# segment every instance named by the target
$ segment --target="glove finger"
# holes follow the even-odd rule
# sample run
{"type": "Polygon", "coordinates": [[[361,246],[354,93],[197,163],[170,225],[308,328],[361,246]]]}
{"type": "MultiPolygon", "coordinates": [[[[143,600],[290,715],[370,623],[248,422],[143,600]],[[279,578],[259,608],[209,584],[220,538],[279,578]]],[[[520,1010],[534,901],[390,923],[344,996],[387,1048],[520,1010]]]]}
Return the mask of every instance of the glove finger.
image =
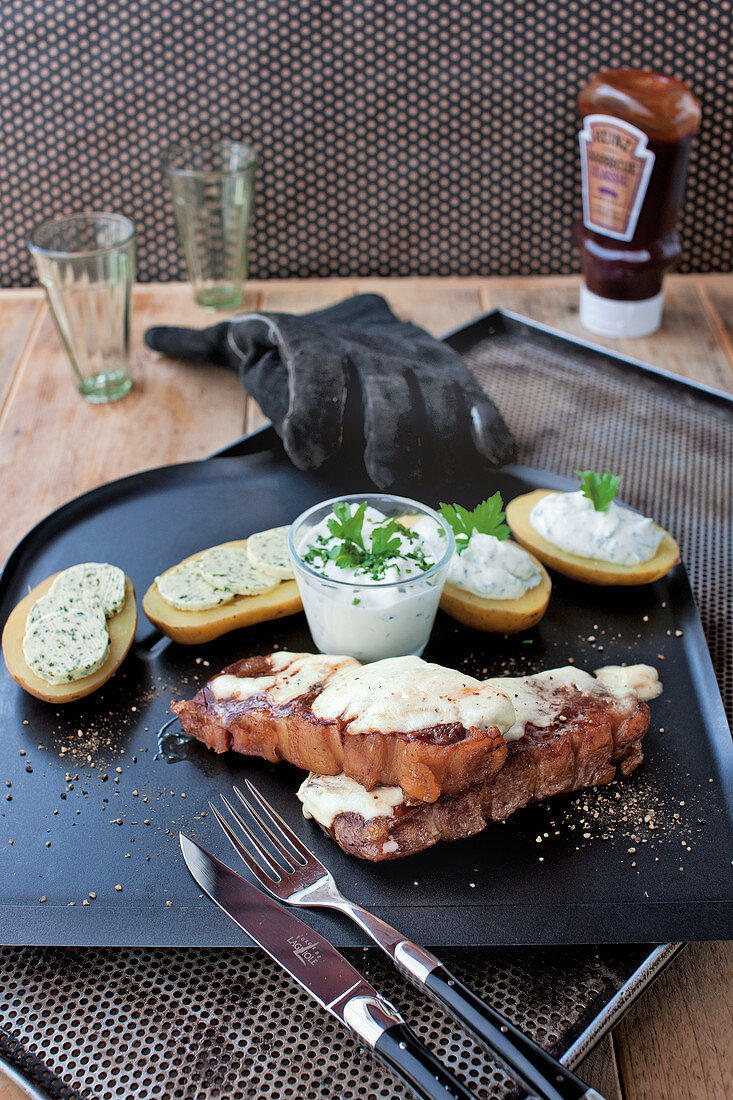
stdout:
{"type": "MultiPolygon", "coordinates": [[[[515,460],[517,452],[515,441],[498,408],[480,387],[462,359],[451,351],[449,357],[443,355],[437,356],[434,363],[426,359],[417,371],[420,386],[428,392],[434,392],[435,387],[446,388],[451,384],[459,388],[465,415],[459,418],[461,425],[457,440],[475,448],[491,465],[499,466],[515,460]]],[[[454,466],[467,456],[456,451],[454,466]]],[[[442,347],[441,352],[450,350],[442,347]]]]}
{"type": "Polygon", "coordinates": [[[343,436],[343,420],[347,389],[347,377],[341,357],[329,356],[323,348],[316,354],[307,348],[281,349],[281,356],[287,366],[289,401],[280,432],[286,450],[293,463],[300,469],[316,468],[337,452],[341,445],[343,436]]]}
{"type": "Polygon", "coordinates": [[[222,366],[230,365],[229,358],[226,354],[226,339],[229,322],[223,322],[201,330],[172,326],[159,326],[148,329],[145,333],[144,339],[148,347],[169,357],[194,362],[204,362],[222,366]]]}
{"type": "Polygon", "coordinates": [[[475,384],[465,391],[465,400],[469,412],[472,438],[477,451],[494,466],[501,466],[517,460],[517,445],[511,432],[494,402],[475,384]]]}
{"type": "Polygon", "coordinates": [[[379,488],[386,489],[398,479],[409,479],[418,476],[420,468],[420,438],[424,413],[411,373],[394,368],[388,359],[369,359],[366,365],[355,364],[362,396],[365,441],[364,462],[370,477],[379,488]]]}
{"type": "Polygon", "coordinates": [[[421,441],[421,461],[423,476],[431,480],[437,477],[443,479],[452,477],[471,463],[473,451],[470,418],[463,388],[454,378],[450,371],[437,371],[433,373],[421,373],[417,380],[421,401],[424,407],[424,423],[421,441]]]}

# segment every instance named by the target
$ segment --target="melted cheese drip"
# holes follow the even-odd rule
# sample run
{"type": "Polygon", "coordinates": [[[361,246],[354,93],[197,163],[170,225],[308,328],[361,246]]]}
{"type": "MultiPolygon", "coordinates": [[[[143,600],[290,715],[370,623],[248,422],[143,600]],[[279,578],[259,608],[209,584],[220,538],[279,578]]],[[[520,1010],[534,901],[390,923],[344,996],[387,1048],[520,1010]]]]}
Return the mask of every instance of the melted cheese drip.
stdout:
{"type": "Polygon", "coordinates": [[[617,696],[632,694],[642,700],[646,701],[654,699],[661,695],[663,689],[657,670],[651,666],[644,664],[637,664],[629,666],[612,665],[595,670],[595,675],[606,690],[617,696]]]}
{"type": "Polygon", "coordinates": [[[225,673],[213,678],[209,683],[210,690],[217,700],[228,699],[244,700],[266,692],[269,700],[274,705],[287,703],[313,689],[319,683],[327,682],[337,671],[351,666],[359,667],[357,661],[350,657],[294,653],[286,651],[277,651],[270,656],[272,671],[261,676],[243,677],[225,673]]]}
{"type": "Polygon", "coordinates": [[[371,820],[378,817],[391,817],[394,813],[394,808],[406,799],[400,787],[379,786],[370,791],[344,774],[333,776],[322,776],[311,773],[298,790],[297,795],[303,805],[303,813],[306,818],[312,818],[325,828],[330,828],[338,815],[349,812],[357,814],[365,820],[371,820]]]}
{"type": "Polygon", "coordinates": [[[574,667],[568,666],[563,668],[545,671],[528,677],[498,677],[486,681],[507,693],[514,707],[515,721],[508,731],[504,733],[505,740],[517,740],[523,736],[526,724],[530,723],[539,728],[549,727],[562,712],[564,690],[576,688],[585,693],[599,692],[599,685],[592,675],[574,667]]]}
{"type": "Polygon", "coordinates": [[[448,668],[426,662],[415,656],[387,658],[364,667],[344,669],[333,676],[312,706],[313,713],[319,718],[349,722],[348,734],[358,734],[376,730],[386,733],[415,731],[446,724],[460,723],[465,727],[487,730],[495,726],[503,733],[514,724],[514,710],[503,689],[448,668]]]}

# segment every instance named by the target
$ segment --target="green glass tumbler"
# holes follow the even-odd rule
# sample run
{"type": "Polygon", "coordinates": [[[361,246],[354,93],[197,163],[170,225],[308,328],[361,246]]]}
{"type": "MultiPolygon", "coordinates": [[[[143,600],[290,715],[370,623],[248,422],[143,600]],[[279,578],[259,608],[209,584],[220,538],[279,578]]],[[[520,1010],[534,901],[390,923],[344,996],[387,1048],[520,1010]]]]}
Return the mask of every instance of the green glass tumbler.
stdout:
{"type": "Polygon", "coordinates": [[[204,308],[215,310],[232,310],[241,304],[248,271],[249,249],[249,230],[257,152],[246,145],[229,139],[171,146],[164,155],[163,164],[171,190],[179,239],[196,302],[204,308]]]}
{"type": "Polygon", "coordinates": [[[131,303],[136,261],[136,231],[132,221],[121,215],[106,213],[82,213],[50,219],[32,231],[29,242],[40,282],[44,289],[55,324],[77,380],[78,392],[90,403],[106,403],[123,397],[131,389],[130,360],[131,303]]]}

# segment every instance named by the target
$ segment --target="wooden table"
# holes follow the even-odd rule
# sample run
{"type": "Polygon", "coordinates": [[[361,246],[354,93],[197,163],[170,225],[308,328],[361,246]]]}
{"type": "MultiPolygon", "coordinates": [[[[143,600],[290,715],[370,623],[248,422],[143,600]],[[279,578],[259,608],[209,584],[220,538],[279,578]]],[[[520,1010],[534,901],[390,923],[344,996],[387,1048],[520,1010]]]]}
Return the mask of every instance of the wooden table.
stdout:
{"type": "MultiPolygon", "coordinates": [[[[18,540],[41,518],[66,501],[109,480],[157,466],[203,457],[264,422],[261,413],[233,375],[197,366],[174,364],[146,350],[141,336],[148,325],[169,323],[203,326],[214,319],[194,305],[187,285],[146,285],[136,288],[134,310],[134,386],[128,398],[108,406],[89,406],[78,395],[40,291],[33,289],[0,291],[0,465],[5,501],[0,537],[0,560],[5,560],[18,540]]],[[[691,945],[666,971],[580,1069],[585,1078],[611,1100],[722,1100],[733,1095],[733,944],[706,943],[691,945]]],[[[244,308],[301,312],[326,305],[363,290],[382,292],[400,316],[413,320],[438,335],[494,307],[504,307],[571,333],[586,336],[577,319],[577,278],[485,279],[327,280],[249,283],[244,308]]],[[[679,277],[670,278],[664,326],[655,336],[633,341],[595,341],[717,388],[733,391],[733,276],[679,277]]],[[[13,1084],[0,1078],[0,1100],[23,1096],[13,1084]]]]}

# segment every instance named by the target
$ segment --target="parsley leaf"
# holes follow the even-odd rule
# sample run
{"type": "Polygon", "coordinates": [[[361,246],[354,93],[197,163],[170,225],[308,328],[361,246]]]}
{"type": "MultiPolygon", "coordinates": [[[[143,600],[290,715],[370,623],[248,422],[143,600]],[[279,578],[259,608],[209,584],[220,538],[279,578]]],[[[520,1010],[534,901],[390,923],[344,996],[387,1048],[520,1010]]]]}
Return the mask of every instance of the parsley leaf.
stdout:
{"type": "Polygon", "coordinates": [[[493,536],[502,541],[508,538],[510,533],[509,527],[504,523],[503,503],[500,492],[497,492],[470,511],[458,504],[450,505],[442,502],[439,509],[440,513],[452,529],[456,540],[457,551],[460,555],[467,545],[473,531],[493,536]]]}
{"type": "Polygon", "coordinates": [[[393,518],[388,521],[388,522],[374,527],[372,531],[371,550],[372,555],[379,556],[383,555],[392,556],[398,554],[401,548],[400,538],[396,537],[399,527],[393,518]]]}
{"type": "Polygon", "coordinates": [[[367,505],[365,501],[359,505],[352,516],[349,504],[345,501],[336,501],[333,510],[335,518],[328,519],[328,529],[332,536],[340,539],[347,543],[352,542],[363,551],[365,550],[362,531],[364,518],[367,505]]]}
{"type": "Polygon", "coordinates": [[[578,470],[574,471],[575,476],[579,478],[583,495],[592,501],[595,511],[606,512],[617,493],[621,478],[620,476],[614,476],[608,468],[602,475],[590,470],[582,471],[578,470]]]}

